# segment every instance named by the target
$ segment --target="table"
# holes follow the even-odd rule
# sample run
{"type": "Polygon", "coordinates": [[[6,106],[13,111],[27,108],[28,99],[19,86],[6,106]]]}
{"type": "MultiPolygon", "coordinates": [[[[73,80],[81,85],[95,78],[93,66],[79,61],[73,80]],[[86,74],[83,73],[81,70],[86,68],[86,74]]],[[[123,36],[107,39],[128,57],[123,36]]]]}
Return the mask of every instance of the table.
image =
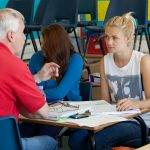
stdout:
{"type": "Polygon", "coordinates": [[[141,147],[135,150],[150,150],[150,144],[148,144],[146,145],[141,147]]]}
{"type": "MultiPolygon", "coordinates": [[[[54,120],[44,119],[32,119],[26,118],[22,116],[20,118],[21,121],[26,122],[37,123],[47,125],[56,126],[68,128],[81,129],[87,129],[89,133],[91,142],[92,149],[94,150],[95,148],[95,142],[94,135],[96,132],[101,130],[104,129],[104,128],[112,125],[118,123],[118,122],[109,123],[101,125],[98,125],[93,127],[89,127],[85,125],[86,126],[80,126],[76,124],[72,123],[58,121],[54,120]]],[[[125,118],[129,119],[134,118],[143,126],[142,133],[142,139],[145,138],[146,136],[146,127],[144,121],[139,116],[140,114],[138,113],[136,114],[135,114],[124,116],[125,118]]],[[[142,114],[150,111],[150,110],[146,109],[144,110],[142,110],[141,113],[142,114]]],[[[146,140],[144,139],[143,143],[143,145],[146,140]]]]}

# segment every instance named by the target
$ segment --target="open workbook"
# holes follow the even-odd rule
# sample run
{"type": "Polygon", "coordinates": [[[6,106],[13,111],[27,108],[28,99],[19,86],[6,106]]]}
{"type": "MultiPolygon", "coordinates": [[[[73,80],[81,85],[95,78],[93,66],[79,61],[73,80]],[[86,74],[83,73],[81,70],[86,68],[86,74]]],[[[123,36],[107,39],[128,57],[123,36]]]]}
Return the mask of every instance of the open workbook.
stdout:
{"type": "Polygon", "coordinates": [[[83,113],[88,110],[90,110],[89,106],[88,108],[85,108],[83,107],[77,103],[73,103],[73,104],[67,101],[63,102],[64,101],[60,102],[50,105],[49,108],[50,112],[49,113],[49,118],[51,119],[55,119],[66,118],[77,113],[83,113]]]}
{"type": "Polygon", "coordinates": [[[106,115],[121,116],[121,117],[128,114],[135,114],[140,113],[140,110],[138,109],[136,109],[125,111],[120,112],[116,110],[116,106],[114,105],[112,105],[107,102],[103,100],[99,100],[95,101],[73,101],[75,102],[69,101],[64,101],[53,104],[49,106],[50,111],[49,114],[49,118],[52,119],[66,118],[72,115],[79,113],[79,114],[83,113],[87,111],[91,113],[90,114],[91,116],[102,115],[106,115]]]}

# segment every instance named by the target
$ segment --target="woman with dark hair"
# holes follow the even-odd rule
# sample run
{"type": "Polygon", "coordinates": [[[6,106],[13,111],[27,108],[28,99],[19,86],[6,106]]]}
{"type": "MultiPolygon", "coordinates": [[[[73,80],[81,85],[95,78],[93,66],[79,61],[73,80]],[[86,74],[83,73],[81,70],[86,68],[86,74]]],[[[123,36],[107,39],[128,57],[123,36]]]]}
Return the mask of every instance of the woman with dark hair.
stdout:
{"type": "Polygon", "coordinates": [[[57,78],[44,81],[40,82],[39,80],[38,85],[43,88],[42,89],[45,95],[48,102],[52,102],[62,100],[70,100],[72,101],[81,100],[81,98],[79,88],[79,84],[82,72],[83,66],[83,60],[81,56],[77,53],[76,53],[68,35],[64,28],[61,25],[57,24],[52,24],[42,30],[41,44],[42,50],[35,53],[32,57],[29,63],[29,68],[30,70],[33,75],[37,73],[42,68],[45,63],[54,62],[58,64],[59,64],[60,68],[59,69],[59,77],[57,78]]]}
{"type": "MultiPolygon", "coordinates": [[[[59,64],[59,76],[55,78],[47,80],[47,77],[45,81],[44,81],[39,79],[37,84],[42,91],[46,98],[47,102],[51,103],[52,102],[56,102],[62,100],[69,100],[74,101],[81,100],[81,98],[79,88],[79,84],[82,72],[83,66],[83,60],[81,56],[76,52],[75,51],[73,46],[67,33],[63,27],[61,25],[57,24],[53,24],[46,27],[42,30],[41,43],[42,50],[37,52],[34,54],[29,62],[29,68],[32,74],[34,75],[41,70],[43,66],[45,66],[50,62],[54,62],[58,64],[59,64]]],[[[45,125],[41,125],[24,123],[20,125],[20,128],[22,136],[26,136],[26,137],[35,135],[50,135],[55,138],[58,134],[60,130],[60,128],[45,125]]],[[[42,74],[41,73],[42,79],[44,78],[42,74]]],[[[45,67],[45,69],[50,69],[47,67],[45,67]]]]}

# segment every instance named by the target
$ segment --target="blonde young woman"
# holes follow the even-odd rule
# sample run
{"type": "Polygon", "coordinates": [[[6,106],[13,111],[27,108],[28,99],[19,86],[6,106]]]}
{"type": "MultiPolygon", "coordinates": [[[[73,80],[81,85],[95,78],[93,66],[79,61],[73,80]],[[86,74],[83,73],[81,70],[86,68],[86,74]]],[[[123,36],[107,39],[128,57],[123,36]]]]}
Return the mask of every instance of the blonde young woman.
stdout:
{"type": "MultiPolygon", "coordinates": [[[[134,36],[135,28],[135,19],[131,15],[131,13],[127,13],[122,16],[117,16],[109,20],[105,27],[105,37],[106,45],[109,51],[109,53],[102,59],[100,63],[101,85],[101,98],[111,103],[117,103],[117,109],[120,111],[136,108],[142,109],[145,108],[150,108],[150,77],[149,79],[150,73],[150,57],[140,52],[136,51],[132,49],[132,44],[134,36]],[[143,90],[145,94],[145,100],[143,97],[143,90]],[[142,84],[143,82],[143,89],[142,90],[142,84]]],[[[139,124],[135,121],[125,121],[106,128],[103,130],[95,134],[96,145],[96,149],[101,150],[111,150],[113,146],[123,145],[128,146],[135,147],[139,147],[141,144],[141,130],[139,124]]],[[[74,133],[71,138],[73,142],[73,149],[82,149],[88,146],[87,141],[87,131],[83,130],[74,133]]]]}
{"type": "MultiPolygon", "coordinates": [[[[136,108],[142,109],[146,108],[150,108],[150,77],[149,79],[150,71],[149,67],[150,65],[150,57],[144,53],[132,50],[132,44],[135,28],[135,19],[131,15],[131,13],[128,13],[122,16],[117,16],[113,18],[106,24],[105,31],[105,39],[109,52],[109,54],[104,57],[101,62],[100,70],[102,80],[101,81],[101,98],[111,102],[117,103],[117,109],[120,111],[136,108]]],[[[150,123],[146,123],[150,126],[150,123]]]]}
{"type": "MultiPolygon", "coordinates": [[[[117,16],[113,18],[106,24],[105,31],[105,39],[107,47],[109,51],[109,54],[105,56],[102,60],[100,64],[100,71],[102,80],[101,81],[101,99],[104,99],[110,102],[117,103],[117,109],[120,111],[132,109],[137,108],[142,109],[146,108],[150,108],[150,77],[149,79],[150,71],[149,67],[150,65],[150,57],[144,53],[133,50],[132,47],[135,29],[136,21],[131,15],[131,13],[127,13],[122,16],[117,16]]],[[[148,114],[142,116],[150,128],[150,123],[148,119],[148,114]]]]}

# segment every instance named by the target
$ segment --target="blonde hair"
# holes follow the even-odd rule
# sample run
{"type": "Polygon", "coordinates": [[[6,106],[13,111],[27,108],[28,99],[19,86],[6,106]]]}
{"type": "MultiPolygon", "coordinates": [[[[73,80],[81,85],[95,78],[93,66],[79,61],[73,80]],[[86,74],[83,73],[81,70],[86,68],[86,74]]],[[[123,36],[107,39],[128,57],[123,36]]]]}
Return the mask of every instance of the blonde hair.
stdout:
{"type": "Polygon", "coordinates": [[[24,20],[24,18],[22,14],[16,10],[9,8],[4,8],[6,9],[1,9],[0,12],[0,39],[4,38],[4,37],[8,31],[13,30],[11,31],[17,32],[19,28],[19,20],[25,21],[24,20]]]}
{"type": "Polygon", "coordinates": [[[121,16],[116,16],[112,18],[107,22],[105,26],[105,30],[109,27],[113,27],[111,26],[121,28],[125,35],[128,39],[132,39],[135,32],[136,22],[137,21],[133,18],[135,17],[132,17],[132,12],[127,12],[129,13],[124,14],[121,16]]]}

